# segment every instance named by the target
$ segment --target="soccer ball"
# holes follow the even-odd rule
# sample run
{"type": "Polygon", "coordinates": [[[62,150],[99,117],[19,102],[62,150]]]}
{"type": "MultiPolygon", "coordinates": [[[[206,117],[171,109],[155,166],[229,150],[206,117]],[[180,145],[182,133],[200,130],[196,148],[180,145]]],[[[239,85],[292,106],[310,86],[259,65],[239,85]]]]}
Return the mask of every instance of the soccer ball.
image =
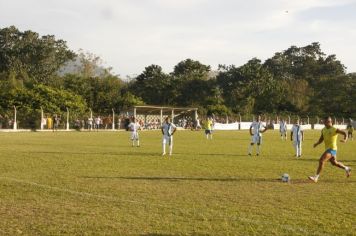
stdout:
{"type": "Polygon", "coordinates": [[[282,182],[290,182],[290,176],[286,173],[284,173],[281,178],[282,182]]]}

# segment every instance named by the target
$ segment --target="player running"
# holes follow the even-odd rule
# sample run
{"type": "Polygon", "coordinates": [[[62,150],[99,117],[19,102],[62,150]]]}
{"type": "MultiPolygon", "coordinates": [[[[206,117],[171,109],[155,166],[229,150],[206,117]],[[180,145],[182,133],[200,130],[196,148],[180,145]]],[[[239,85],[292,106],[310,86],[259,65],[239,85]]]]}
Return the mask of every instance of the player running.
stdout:
{"type": "Polygon", "coordinates": [[[133,117],[131,122],[128,126],[129,130],[131,131],[131,135],[132,147],[136,146],[135,145],[135,141],[138,148],[139,147],[140,147],[139,135],[138,130],[142,128],[141,127],[139,123],[137,122],[136,121],[135,117],[133,117]]]}
{"type": "Polygon", "coordinates": [[[302,153],[302,141],[304,141],[304,132],[301,125],[300,126],[299,119],[296,119],[296,123],[292,126],[291,133],[291,141],[293,141],[293,145],[295,149],[296,153],[296,157],[299,158],[301,157],[302,153]]]}
{"type": "Polygon", "coordinates": [[[164,124],[162,125],[161,130],[163,135],[162,146],[163,149],[162,156],[166,155],[166,145],[168,142],[169,148],[169,153],[170,157],[172,155],[173,143],[173,135],[176,131],[176,126],[172,123],[170,118],[168,116],[165,120],[164,124]]]}
{"type": "Polygon", "coordinates": [[[252,123],[249,130],[251,137],[252,140],[248,149],[248,155],[251,156],[252,154],[252,148],[254,144],[257,144],[257,151],[256,155],[259,156],[260,152],[260,146],[262,143],[262,133],[264,133],[267,129],[267,128],[261,121],[261,117],[262,116],[258,115],[257,120],[252,123]]]}
{"type": "Polygon", "coordinates": [[[280,128],[279,128],[282,141],[283,140],[287,140],[287,124],[285,120],[281,120],[280,123],[280,128]]]}
{"type": "Polygon", "coordinates": [[[325,127],[322,130],[320,138],[318,142],[314,144],[314,148],[316,147],[323,142],[324,142],[326,151],[323,153],[319,160],[319,165],[315,176],[309,176],[308,178],[312,181],[316,183],[318,180],[325,163],[329,160],[330,160],[331,164],[345,170],[347,178],[348,177],[349,177],[351,173],[351,168],[346,166],[340,162],[339,163],[336,159],[337,147],[337,140],[338,134],[343,135],[344,139],[339,141],[344,142],[348,141],[347,140],[347,135],[345,132],[334,127],[333,126],[331,117],[327,117],[324,122],[325,127]]]}

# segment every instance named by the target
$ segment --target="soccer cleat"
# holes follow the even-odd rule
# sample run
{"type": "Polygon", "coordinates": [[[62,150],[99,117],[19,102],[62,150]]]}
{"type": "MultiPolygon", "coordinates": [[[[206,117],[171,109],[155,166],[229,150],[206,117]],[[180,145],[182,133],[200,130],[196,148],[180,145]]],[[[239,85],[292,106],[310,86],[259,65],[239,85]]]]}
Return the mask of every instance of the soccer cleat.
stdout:
{"type": "Polygon", "coordinates": [[[318,179],[317,178],[313,176],[309,176],[308,179],[316,183],[317,183],[318,179]]]}
{"type": "Polygon", "coordinates": [[[165,156],[166,154],[167,153],[162,153],[162,156],[165,156]]]}
{"type": "Polygon", "coordinates": [[[252,156],[252,154],[250,153],[247,154],[250,156],[252,156]]]}
{"type": "Polygon", "coordinates": [[[351,173],[351,169],[349,166],[346,170],[346,177],[350,177],[351,173]]]}
{"type": "Polygon", "coordinates": [[[256,156],[259,156],[259,153],[257,153],[256,156]]]}

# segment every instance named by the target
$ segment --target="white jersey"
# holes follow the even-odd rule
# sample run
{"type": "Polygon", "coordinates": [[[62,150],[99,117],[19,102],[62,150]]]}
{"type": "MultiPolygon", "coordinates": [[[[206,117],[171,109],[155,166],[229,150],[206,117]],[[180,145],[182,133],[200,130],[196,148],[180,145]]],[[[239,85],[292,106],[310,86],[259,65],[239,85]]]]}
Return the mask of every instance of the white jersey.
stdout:
{"type": "Polygon", "coordinates": [[[265,125],[261,122],[254,121],[251,125],[253,136],[261,137],[262,135],[261,131],[264,129],[265,129],[265,125]]]}
{"type": "Polygon", "coordinates": [[[293,141],[297,141],[298,142],[302,141],[302,134],[303,130],[301,125],[294,124],[291,130],[291,131],[293,134],[293,141]]]}
{"type": "Polygon", "coordinates": [[[164,123],[162,126],[164,136],[168,136],[168,137],[172,135],[173,131],[176,127],[173,123],[164,123]]]}
{"type": "Polygon", "coordinates": [[[287,131],[287,127],[286,122],[282,121],[280,123],[280,132],[284,132],[287,131]]]}
{"type": "Polygon", "coordinates": [[[129,130],[134,133],[138,133],[136,132],[140,129],[141,125],[140,127],[139,123],[135,123],[131,122],[128,126],[129,130]]]}
{"type": "Polygon", "coordinates": [[[98,125],[101,123],[101,118],[97,117],[99,118],[95,118],[95,124],[98,125]]]}

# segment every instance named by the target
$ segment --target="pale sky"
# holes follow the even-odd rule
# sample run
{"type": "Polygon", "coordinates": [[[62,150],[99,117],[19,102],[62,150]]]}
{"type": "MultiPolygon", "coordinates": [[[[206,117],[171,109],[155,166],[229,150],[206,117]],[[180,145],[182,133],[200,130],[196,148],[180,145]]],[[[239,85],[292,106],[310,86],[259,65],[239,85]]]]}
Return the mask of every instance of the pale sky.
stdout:
{"type": "Polygon", "coordinates": [[[336,54],[338,59],[347,67],[347,72],[356,72],[356,0],[193,0],[4,0],[0,0],[0,28],[16,25],[21,30],[33,30],[43,35],[52,33],[59,39],[64,39],[73,51],[80,49],[99,55],[105,62],[105,66],[112,66],[115,73],[122,76],[140,74],[146,66],[153,64],[161,65],[165,72],[171,72],[176,64],[185,59],[190,58],[212,66],[215,70],[219,64],[223,64],[240,66],[254,57],[264,60],[272,56],[275,52],[284,50],[292,45],[304,46],[313,42],[320,42],[323,51],[328,54],[336,54]]]}

